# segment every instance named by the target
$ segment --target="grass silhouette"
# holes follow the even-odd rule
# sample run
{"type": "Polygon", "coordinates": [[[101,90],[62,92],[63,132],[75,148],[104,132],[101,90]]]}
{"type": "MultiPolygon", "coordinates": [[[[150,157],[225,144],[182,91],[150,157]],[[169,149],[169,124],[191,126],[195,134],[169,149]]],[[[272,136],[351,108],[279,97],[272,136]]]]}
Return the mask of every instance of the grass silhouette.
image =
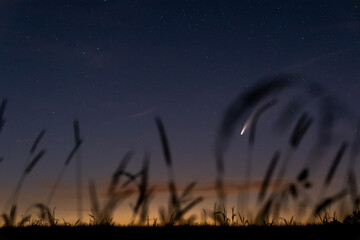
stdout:
{"type": "MultiPolygon", "coordinates": [[[[195,221],[195,216],[190,212],[204,200],[203,196],[192,197],[197,182],[192,181],[180,191],[176,181],[170,145],[163,121],[160,117],[155,117],[155,125],[158,131],[160,143],[167,172],[167,188],[169,195],[167,206],[160,206],[158,215],[151,223],[149,215],[150,204],[155,194],[156,186],[152,186],[149,176],[151,162],[149,153],[144,153],[142,165],[138,171],[130,172],[127,167],[134,154],[131,150],[125,154],[111,176],[105,194],[105,200],[101,203],[95,181],[89,180],[89,192],[91,209],[89,223],[82,222],[82,215],[78,213],[78,221],[73,224],[61,223],[55,216],[55,207],[51,211],[52,200],[68,166],[83,144],[78,120],[73,120],[74,143],[45,202],[32,204],[29,208],[38,210],[38,216],[33,216],[26,212],[17,222],[17,200],[26,178],[44,155],[45,149],[37,151],[38,147],[45,135],[45,130],[41,131],[31,146],[27,163],[16,187],[5,207],[1,219],[0,235],[12,233],[9,227],[29,227],[24,232],[47,226],[68,231],[69,228],[102,227],[119,226],[113,219],[115,211],[124,200],[133,196],[136,200],[130,205],[132,213],[127,232],[137,228],[145,232],[154,230],[144,230],[152,226],[171,227],[172,231],[187,230],[196,226],[214,234],[210,229],[233,226],[241,228],[243,233],[254,234],[255,229],[262,227],[263,231],[276,232],[279,226],[285,231],[301,232],[304,227],[312,228],[316,224],[327,229],[335,224],[348,228],[348,224],[359,223],[359,199],[355,166],[359,151],[360,135],[358,131],[360,121],[356,114],[336,115],[336,111],[342,106],[320,86],[305,84],[292,75],[276,75],[261,81],[251,89],[238,95],[225,111],[216,133],[214,148],[216,168],[215,185],[217,196],[213,209],[202,208],[203,222],[195,221]],[[246,189],[250,188],[252,181],[252,171],[257,140],[258,126],[263,114],[271,112],[275,105],[279,108],[279,116],[273,125],[279,135],[289,133],[288,142],[274,151],[265,170],[256,198],[255,209],[249,208],[249,192],[238,193],[243,205],[235,207],[226,206],[227,194],[226,190],[225,159],[237,129],[243,123],[241,135],[249,134],[247,148],[248,152],[245,161],[244,185],[246,189]],[[306,161],[293,178],[288,179],[284,178],[288,169],[301,145],[310,134],[314,134],[314,143],[308,158],[314,161],[306,161]],[[330,147],[336,140],[341,141],[340,146],[335,155],[321,184],[316,187],[320,189],[315,199],[308,192],[314,190],[316,183],[312,177],[316,174],[318,163],[325,154],[331,152],[330,147]],[[339,119],[344,119],[355,126],[355,133],[352,139],[335,139],[334,129],[339,119]],[[343,187],[335,193],[326,195],[340,166],[349,157],[343,187]],[[288,101],[283,95],[287,90],[300,92],[288,101]],[[287,212],[290,202],[293,207],[292,217],[284,218],[283,214],[287,212]],[[330,210],[330,206],[338,211],[339,220],[330,210]],[[311,113],[306,109],[308,105],[317,106],[311,113]],[[343,207],[350,201],[351,209],[343,207]]],[[[81,163],[79,158],[76,170],[77,197],[78,201],[77,210],[82,213],[81,172],[81,163]]],[[[0,133],[4,126],[7,100],[3,100],[0,106],[0,133]]]]}

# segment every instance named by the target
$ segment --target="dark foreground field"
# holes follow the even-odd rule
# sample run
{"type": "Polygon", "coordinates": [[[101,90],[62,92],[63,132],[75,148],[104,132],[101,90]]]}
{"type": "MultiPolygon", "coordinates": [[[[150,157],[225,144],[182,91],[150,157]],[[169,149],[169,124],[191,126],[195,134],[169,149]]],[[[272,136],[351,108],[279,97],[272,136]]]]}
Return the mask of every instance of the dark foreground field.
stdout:
{"type": "Polygon", "coordinates": [[[235,227],[208,227],[200,226],[162,227],[119,227],[89,226],[69,227],[62,226],[50,227],[40,227],[4,228],[0,228],[0,239],[20,239],[24,238],[31,239],[63,239],[67,238],[76,239],[106,239],[110,238],[115,239],[135,239],[139,238],[154,239],[181,239],[199,237],[203,239],[207,238],[226,239],[294,239],[360,239],[360,226],[354,225],[340,225],[325,225],[303,226],[273,226],[269,227],[265,226],[235,227]]]}

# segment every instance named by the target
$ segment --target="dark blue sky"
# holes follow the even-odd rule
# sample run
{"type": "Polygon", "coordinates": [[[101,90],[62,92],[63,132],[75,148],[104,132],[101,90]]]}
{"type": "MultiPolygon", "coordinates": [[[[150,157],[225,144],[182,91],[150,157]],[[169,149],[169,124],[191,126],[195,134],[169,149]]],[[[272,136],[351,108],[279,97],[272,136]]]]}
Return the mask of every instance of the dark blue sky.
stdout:
{"type": "MultiPolygon", "coordinates": [[[[45,195],[63,163],[73,144],[72,119],[78,117],[85,142],[81,150],[81,157],[84,164],[84,182],[91,178],[105,181],[128,149],[134,149],[137,154],[131,166],[135,169],[141,162],[143,151],[151,152],[151,169],[155,182],[166,178],[165,166],[162,158],[160,142],[154,121],[154,116],[161,116],[165,124],[174,158],[176,172],[179,180],[187,182],[191,179],[213,181],[215,172],[215,162],[212,149],[216,130],[226,106],[239,94],[255,84],[262,77],[280,73],[293,73],[303,76],[305,82],[317,81],[329,91],[354,107],[359,103],[360,81],[360,1],[312,1],[308,0],[292,1],[163,1],[131,1],[97,0],[88,1],[0,0],[0,97],[9,99],[5,115],[7,121],[0,137],[0,155],[5,157],[0,169],[1,189],[13,188],[23,166],[28,150],[39,131],[45,127],[47,131],[41,145],[48,150],[29,180],[27,188],[44,189],[45,195]]],[[[71,184],[75,178],[70,166],[64,181],[71,184]]]]}

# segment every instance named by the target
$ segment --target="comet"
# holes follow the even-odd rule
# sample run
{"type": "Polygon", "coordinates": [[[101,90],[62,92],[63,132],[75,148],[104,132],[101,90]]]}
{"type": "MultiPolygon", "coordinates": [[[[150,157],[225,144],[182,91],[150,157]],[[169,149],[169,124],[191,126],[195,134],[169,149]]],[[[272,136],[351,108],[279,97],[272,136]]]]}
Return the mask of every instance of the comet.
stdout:
{"type": "Polygon", "coordinates": [[[253,118],[253,115],[249,116],[249,117],[245,123],[242,129],[240,134],[243,135],[251,123],[253,118]]]}
{"type": "Polygon", "coordinates": [[[243,128],[242,129],[241,134],[242,136],[247,128],[247,123],[245,123],[243,128]]]}

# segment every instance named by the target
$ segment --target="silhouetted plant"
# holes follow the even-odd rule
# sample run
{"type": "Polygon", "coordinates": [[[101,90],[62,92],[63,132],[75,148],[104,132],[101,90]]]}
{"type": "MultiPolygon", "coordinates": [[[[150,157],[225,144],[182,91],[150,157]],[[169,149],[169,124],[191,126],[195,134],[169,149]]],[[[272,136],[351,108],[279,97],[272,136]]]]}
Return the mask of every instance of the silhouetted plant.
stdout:
{"type": "Polygon", "coordinates": [[[178,195],[174,178],[174,174],[172,166],[172,162],[169,145],[163,124],[161,119],[158,116],[155,120],[159,133],[163,149],[164,157],[166,165],[168,172],[169,179],[168,186],[170,194],[167,213],[164,208],[160,208],[159,211],[162,223],[165,225],[174,225],[180,223],[188,222],[193,217],[191,216],[187,219],[184,218],[185,214],[196,205],[204,199],[202,197],[198,197],[194,199],[188,198],[191,192],[195,185],[195,182],[192,182],[188,185],[180,196],[178,195]]]}
{"type": "MultiPolygon", "coordinates": [[[[329,95],[318,85],[302,83],[289,74],[272,77],[240,95],[229,105],[216,132],[215,145],[215,157],[217,172],[215,185],[218,198],[213,210],[204,210],[204,225],[208,224],[207,215],[214,219],[214,225],[237,225],[261,224],[269,226],[280,223],[287,225],[295,225],[295,215],[289,221],[280,215],[288,209],[289,204],[293,203],[305,214],[305,208],[312,208],[307,224],[317,216],[321,224],[339,223],[335,217],[330,217],[329,208],[340,204],[347,205],[346,199],[350,195],[352,209],[357,209],[360,202],[358,192],[355,165],[360,148],[359,119],[353,140],[344,139],[329,167],[315,203],[307,191],[317,183],[309,175],[315,173],[315,168],[327,149],[333,144],[335,125],[339,119],[344,119],[351,114],[337,99],[329,95]],[[284,149],[280,149],[275,152],[265,172],[257,198],[258,211],[254,220],[247,220],[247,213],[236,211],[234,206],[228,214],[225,203],[225,154],[235,133],[236,127],[242,122],[246,121],[240,135],[249,129],[248,148],[245,170],[245,187],[250,188],[254,149],[259,118],[268,110],[276,104],[280,105],[282,97],[280,93],[289,88],[302,91],[295,97],[291,97],[282,109],[277,107],[279,113],[273,126],[281,133],[288,129],[292,130],[284,149]],[[284,177],[295,152],[304,140],[306,133],[315,132],[308,161],[292,179],[288,180],[284,177]],[[341,191],[329,197],[325,197],[326,190],[330,187],[349,146],[349,160],[345,177],[345,186],[341,191]],[[311,112],[304,107],[316,101],[317,105],[310,106],[316,110],[311,112]],[[279,171],[277,176],[273,181],[275,170],[279,171]],[[336,113],[341,109],[344,114],[336,113]],[[293,122],[298,118],[297,123],[293,122]]],[[[96,190],[95,181],[91,180],[89,186],[91,208],[90,221],[92,225],[115,225],[113,215],[117,206],[134,192],[131,186],[135,186],[137,194],[135,201],[131,206],[133,212],[131,224],[150,226],[149,207],[155,188],[150,185],[149,175],[150,155],[145,154],[141,169],[133,174],[126,169],[133,152],[128,151],[114,172],[108,187],[104,204],[100,203],[96,190]]],[[[37,151],[39,145],[45,134],[45,129],[40,132],[31,146],[24,170],[14,192],[10,197],[7,207],[11,205],[10,212],[1,215],[5,227],[22,226],[29,224],[41,226],[57,226],[59,221],[55,217],[55,211],[50,211],[50,203],[66,169],[84,142],[80,135],[79,123],[75,118],[73,125],[74,145],[69,153],[49,195],[47,205],[39,203],[32,206],[40,211],[39,219],[31,219],[31,215],[26,215],[16,222],[16,205],[19,193],[26,178],[44,155],[45,149],[37,151]]],[[[158,116],[155,121],[159,135],[168,176],[169,201],[166,209],[163,205],[158,209],[162,225],[193,225],[195,220],[195,215],[185,216],[204,199],[200,197],[193,198],[191,195],[196,185],[195,181],[190,182],[181,193],[176,183],[172,156],[170,146],[162,120],[158,116]]],[[[78,159],[76,168],[77,206],[79,220],[74,226],[81,222],[82,203],[81,184],[81,159],[78,159]]],[[[4,98],[0,105],[0,133],[5,122],[4,113],[8,102],[4,98]]],[[[355,211],[344,218],[344,223],[359,223],[359,211],[355,211]]],[[[245,209],[249,213],[247,192],[244,198],[245,209]]],[[[153,226],[157,226],[157,218],[153,218],[153,226]]],[[[347,121],[353,123],[353,118],[347,121]]]]}
{"type": "Polygon", "coordinates": [[[111,225],[113,222],[113,218],[112,216],[115,210],[119,203],[128,197],[134,192],[130,189],[126,189],[122,188],[120,190],[116,190],[120,183],[120,178],[122,175],[126,175],[125,169],[127,164],[131,157],[131,153],[129,151],[121,161],[119,166],[114,173],[111,181],[109,185],[107,197],[106,201],[102,207],[99,202],[97,193],[96,192],[95,182],[92,179],[89,183],[89,190],[91,206],[91,214],[89,215],[91,219],[91,223],[95,225],[111,225]]]}
{"type": "MultiPolygon", "coordinates": [[[[5,204],[5,209],[9,207],[11,205],[16,205],[18,196],[25,180],[35,166],[44,155],[46,151],[47,150],[43,149],[34,156],[33,155],[34,152],[38,143],[41,140],[37,137],[32,148],[34,151],[30,151],[29,157],[33,158],[31,160],[25,167],[16,186],[14,191],[10,197],[6,205],[5,204]]],[[[43,133],[41,133],[45,130],[42,130],[40,134],[43,135],[43,133]]]]}
{"type": "MultiPolygon", "coordinates": [[[[72,149],[68,155],[61,169],[57,178],[56,179],[47,199],[46,204],[46,206],[50,206],[54,195],[63,176],[68,165],[69,165],[77,151],[78,151],[83,142],[83,140],[80,136],[79,124],[76,118],[73,122],[74,140],[75,143],[72,149]]],[[[77,168],[77,180],[78,200],[78,212],[83,210],[79,209],[79,208],[83,208],[79,205],[83,205],[79,202],[81,202],[81,198],[79,190],[82,187],[78,185],[80,184],[81,186],[81,175],[80,177],[81,172],[79,165],[77,168]]]]}
{"type": "Polygon", "coordinates": [[[348,215],[344,218],[343,223],[348,224],[360,224],[360,211],[358,210],[354,210],[353,212],[348,215]]]}
{"type": "Polygon", "coordinates": [[[153,187],[149,187],[148,173],[149,171],[149,154],[145,154],[142,168],[139,172],[134,175],[124,170],[120,170],[122,171],[117,173],[120,175],[118,176],[123,175],[129,179],[121,186],[125,187],[132,182],[135,184],[138,190],[138,197],[136,201],[135,205],[131,206],[133,210],[132,223],[136,217],[139,216],[138,222],[139,226],[144,224],[148,217],[148,210],[152,195],[155,188],[153,187]],[[140,179],[138,183],[137,181],[138,177],[140,179]]]}
{"type": "Polygon", "coordinates": [[[42,223],[44,225],[50,226],[54,226],[58,225],[59,220],[55,218],[55,208],[51,211],[47,206],[41,203],[39,203],[34,205],[34,207],[38,209],[40,211],[39,215],[39,219],[42,223]]]}
{"type": "Polygon", "coordinates": [[[30,221],[31,215],[29,214],[22,216],[21,221],[20,219],[19,223],[16,223],[17,207],[16,205],[12,205],[10,210],[9,214],[4,213],[1,216],[4,222],[4,227],[22,227],[27,223],[30,221]]]}

